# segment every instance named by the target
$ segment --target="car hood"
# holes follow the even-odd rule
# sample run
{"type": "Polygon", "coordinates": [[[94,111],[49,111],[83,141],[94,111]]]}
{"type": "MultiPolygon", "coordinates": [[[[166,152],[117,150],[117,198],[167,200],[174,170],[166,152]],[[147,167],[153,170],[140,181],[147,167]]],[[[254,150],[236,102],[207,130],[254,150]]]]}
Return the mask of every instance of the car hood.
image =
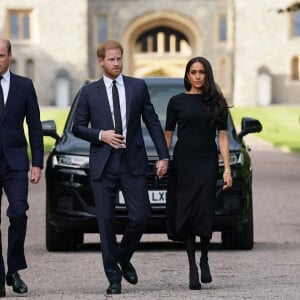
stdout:
{"type": "MultiPolygon", "coordinates": [[[[69,154],[89,156],[89,148],[90,144],[86,141],[78,138],[74,136],[71,132],[65,132],[65,133],[61,140],[56,144],[55,148],[57,152],[69,154]]],[[[144,133],[144,139],[148,157],[156,157],[157,155],[156,149],[154,144],[149,134],[144,133]]],[[[233,139],[229,139],[230,149],[231,152],[239,151],[241,147],[240,143],[233,139]]],[[[174,135],[172,146],[170,150],[170,154],[172,157],[173,149],[177,139],[176,135],[174,135]]]]}
{"type": "MultiPolygon", "coordinates": [[[[65,133],[60,141],[56,144],[55,149],[58,152],[67,154],[80,155],[89,155],[89,151],[90,143],[84,140],[80,139],[76,137],[70,132],[65,132],[65,133]]],[[[147,135],[144,135],[145,146],[147,151],[147,155],[150,156],[157,156],[157,154],[156,149],[151,139],[149,134],[145,134],[147,135]]]]}
{"type": "Polygon", "coordinates": [[[90,143],[84,140],[80,139],[76,137],[70,132],[65,132],[61,140],[56,144],[55,148],[57,152],[62,152],[60,153],[79,155],[84,155],[88,156],[89,154],[89,148],[90,143]]]}

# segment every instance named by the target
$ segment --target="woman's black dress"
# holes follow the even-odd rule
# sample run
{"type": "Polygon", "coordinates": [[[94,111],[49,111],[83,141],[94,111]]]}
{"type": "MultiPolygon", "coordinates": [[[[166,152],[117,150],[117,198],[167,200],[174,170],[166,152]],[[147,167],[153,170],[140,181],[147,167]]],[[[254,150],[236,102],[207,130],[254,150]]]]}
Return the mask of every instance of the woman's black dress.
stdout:
{"type": "Polygon", "coordinates": [[[169,239],[177,241],[184,241],[188,232],[198,236],[212,237],[212,225],[216,193],[216,184],[218,168],[218,153],[215,139],[216,135],[216,129],[221,130],[226,130],[226,121],[219,124],[212,123],[212,119],[208,114],[203,104],[203,95],[199,94],[190,94],[182,93],[171,98],[168,105],[165,131],[174,131],[177,123],[177,134],[178,138],[174,150],[167,192],[167,233],[169,239]]]}

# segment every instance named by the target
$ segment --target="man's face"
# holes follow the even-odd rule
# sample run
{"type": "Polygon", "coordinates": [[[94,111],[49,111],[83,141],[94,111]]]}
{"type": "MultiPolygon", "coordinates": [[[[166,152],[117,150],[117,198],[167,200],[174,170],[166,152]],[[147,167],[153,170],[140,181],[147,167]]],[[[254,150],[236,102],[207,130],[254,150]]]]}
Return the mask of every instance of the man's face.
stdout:
{"type": "Polygon", "coordinates": [[[112,79],[115,79],[122,71],[123,64],[122,59],[122,55],[120,49],[108,49],[106,52],[105,58],[99,58],[99,63],[103,69],[104,73],[104,75],[112,79]]]}
{"type": "Polygon", "coordinates": [[[9,55],[7,48],[7,44],[5,40],[1,40],[0,38],[0,75],[2,75],[8,70],[11,59],[11,52],[9,55]]]}

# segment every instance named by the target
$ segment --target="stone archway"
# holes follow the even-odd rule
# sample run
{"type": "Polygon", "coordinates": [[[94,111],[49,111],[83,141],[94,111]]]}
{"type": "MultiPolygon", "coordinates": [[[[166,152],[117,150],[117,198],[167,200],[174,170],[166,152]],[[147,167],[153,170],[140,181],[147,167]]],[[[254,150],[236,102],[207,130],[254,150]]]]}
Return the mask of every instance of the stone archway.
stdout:
{"type": "Polygon", "coordinates": [[[140,77],[144,76],[148,74],[153,74],[157,71],[158,74],[163,74],[166,76],[177,76],[182,77],[183,75],[185,65],[190,56],[199,55],[202,51],[202,46],[203,34],[199,29],[196,23],[191,18],[173,11],[154,11],[152,12],[137,18],[131,22],[124,32],[122,44],[124,48],[124,73],[140,77]],[[165,26],[181,32],[187,39],[191,50],[189,57],[174,57],[171,59],[163,59],[153,58],[149,64],[138,69],[136,69],[135,61],[136,41],[141,34],[152,28],[158,27],[160,26],[165,26]]]}

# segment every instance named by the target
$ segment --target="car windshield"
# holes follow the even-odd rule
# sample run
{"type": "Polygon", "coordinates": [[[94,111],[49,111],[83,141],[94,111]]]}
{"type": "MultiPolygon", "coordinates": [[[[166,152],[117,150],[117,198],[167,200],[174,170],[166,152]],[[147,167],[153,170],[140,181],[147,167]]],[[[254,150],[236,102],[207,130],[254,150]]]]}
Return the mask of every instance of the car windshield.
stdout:
{"type": "MultiPolygon", "coordinates": [[[[174,95],[185,92],[184,84],[183,79],[179,78],[174,78],[150,77],[148,78],[144,78],[149,90],[151,101],[153,104],[162,126],[163,130],[165,126],[167,105],[168,105],[169,101],[174,95]]],[[[68,119],[66,123],[65,131],[71,131],[73,123],[73,119],[75,107],[76,107],[79,94],[78,93],[70,111],[68,119]]],[[[235,129],[232,122],[231,116],[229,114],[228,123],[228,135],[230,144],[235,143],[235,135],[236,137],[235,129]]],[[[146,137],[148,133],[144,123],[142,121],[142,126],[143,133],[146,137]]]]}
{"type": "Polygon", "coordinates": [[[164,127],[166,118],[166,112],[168,103],[171,98],[175,95],[184,92],[184,89],[179,87],[171,86],[149,86],[149,90],[152,104],[154,105],[156,113],[158,114],[160,120],[163,127],[164,127]]]}

